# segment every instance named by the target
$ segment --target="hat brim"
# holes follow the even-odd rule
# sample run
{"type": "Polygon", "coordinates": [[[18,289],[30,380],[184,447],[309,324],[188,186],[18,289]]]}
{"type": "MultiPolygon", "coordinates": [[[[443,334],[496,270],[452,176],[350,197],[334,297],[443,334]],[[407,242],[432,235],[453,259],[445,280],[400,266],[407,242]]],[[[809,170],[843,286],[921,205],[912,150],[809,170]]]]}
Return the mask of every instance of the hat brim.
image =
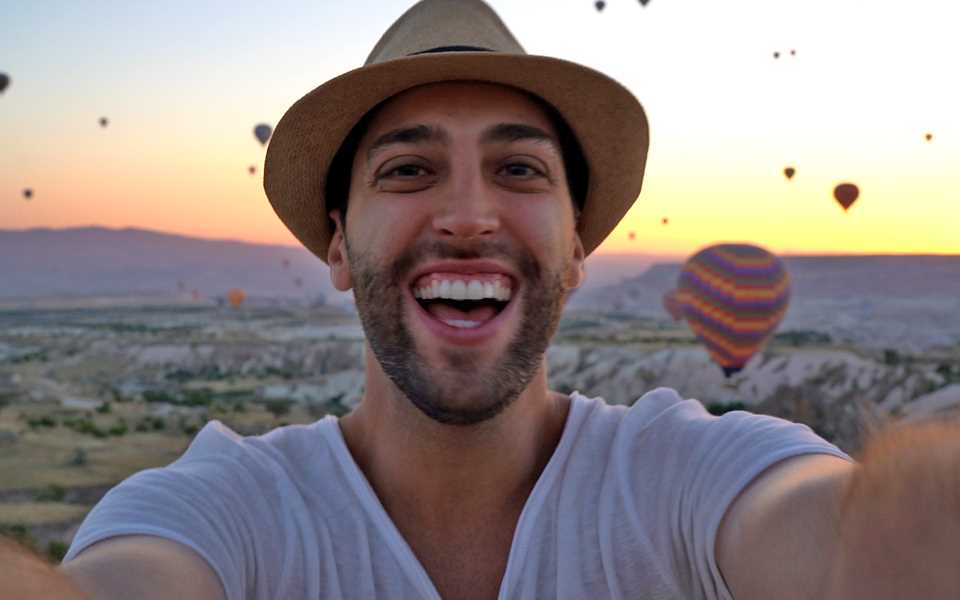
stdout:
{"type": "Polygon", "coordinates": [[[268,146],[264,172],[264,191],[281,220],[303,245],[326,263],[328,246],[332,236],[324,192],[327,173],[335,154],[355,124],[371,109],[391,96],[420,85],[450,81],[477,81],[507,85],[535,94],[559,110],[581,145],[589,170],[589,185],[577,229],[587,255],[593,251],[617,225],[641,192],[649,142],[648,123],[642,106],[628,89],[604,74],[575,63],[550,57],[480,51],[431,53],[401,58],[352,70],[317,87],[291,106],[277,125],[268,146]]]}

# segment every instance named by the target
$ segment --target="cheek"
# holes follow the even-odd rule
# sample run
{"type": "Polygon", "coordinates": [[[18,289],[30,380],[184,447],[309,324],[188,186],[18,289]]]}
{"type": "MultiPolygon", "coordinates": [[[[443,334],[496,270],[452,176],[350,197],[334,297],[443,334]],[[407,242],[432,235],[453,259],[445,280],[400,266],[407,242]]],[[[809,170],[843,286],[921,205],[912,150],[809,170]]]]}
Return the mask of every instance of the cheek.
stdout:
{"type": "Polygon", "coordinates": [[[557,207],[557,200],[538,200],[532,202],[518,203],[510,209],[511,219],[517,234],[530,248],[534,253],[562,253],[565,257],[568,251],[572,253],[572,242],[575,231],[573,218],[571,209],[565,211],[557,207]]]}

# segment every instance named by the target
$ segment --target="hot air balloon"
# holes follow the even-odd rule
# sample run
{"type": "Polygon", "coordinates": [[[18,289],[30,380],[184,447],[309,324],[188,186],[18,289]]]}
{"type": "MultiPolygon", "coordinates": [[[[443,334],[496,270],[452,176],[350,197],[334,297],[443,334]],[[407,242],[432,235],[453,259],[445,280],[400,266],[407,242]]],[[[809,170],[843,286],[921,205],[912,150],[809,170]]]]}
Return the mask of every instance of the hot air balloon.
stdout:
{"type": "Polygon", "coordinates": [[[639,0],[640,4],[645,7],[649,2],[651,0],[639,0]]]}
{"type": "Polygon", "coordinates": [[[283,268],[288,269],[290,266],[290,260],[286,258],[282,259],[282,264],[283,268]]]}
{"type": "Polygon", "coordinates": [[[238,288],[230,289],[227,295],[227,299],[230,304],[233,308],[239,308],[243,303],[246,298],[246,294],[243,290],[238,288]]]}
{"type": "Polygon", "coordinates": [[[606,4],[604,0],[598,0],[595,2],[595,6],[598,12],[602,11],[605,7],[606,4]]]}
{"type": "Polygon", "coordinates": [[[795,168],[791,167],[786,167],[783,172],[784,172],[785,177],[789,180],[790,180],[794,177],[795,173],[795,168]]]}
{"type": "Polygon", "coordinates": [[[266,145],[270,138],[272,134],[272,129],[270,125],[264,124],[262,123],[255,126],[254,130],[254,134],[257,139],[262,145],[266,145]]]}
{"type": "Polygon", "coordinates": [[[22,193],[24,197],[24,198],[28,200],[32,198],[33,194],[33,190],[30,188],[25,188],[22,193]]]}
{"type": "Polygon", "coordinates": [[[665,226],[669,224],[669,220],[667,217],[663,217],[661,220],[661,224],[665,226]]]}
{"type": "Polygon", "coordinates": [[[251,175],[255,175],[256,173],[256,166],[252,165],[251,164],[248,168],[248,173],[251,175]]]}
{"type": "Polygon", "coordinates": [[[628,239],[631,241],[635,241],[636,239],[636,232],[632,231],[628,232],[628,239]]]}
{"type": "Polygon", "coordinates": [[[796,50],[792,48],[790,52],[791,56],[795,56],[796,54],[796,50]]]}
{"type": "Polygon", "coordinates": [[[926,133],[925,136],[926,141],[930,142],[933,138],[933,134],[931,133],[926,133]]]}
{"type": "Polygon", "coordinates": [[[0,93],[3,93],[9,85],[10,79],[8,75],[4,73],[0,73],[0,93]]]}
{"type": "Polygon", "coordinates": [[[837,202],[842,206],[845,211],[856,201],[859,195],[859,189],[855,184],[849,183],[841,183],[834,188],[834,196],[837,202]]]}
{"type": "Polygon", "coordinates": [[[99,123],[102,128],[106,128],[109,124],[109,120],[105,117],[101,117],[99,120],[99,123]]]}
{"type": "Polygon", "coordinates": [[[677,289],[673,293],[673,300],[680,305],[680,312],[697,338],[706,348],[712,360],[721,367],[727,377],[741,370],[752,356],[761,349],[784,317],[789,303],[790,289],[789,275],[780,259],[760,247],[746,244],[719,244],[701,250],[687,260],[678,279],[677,289]]]}
{"type": "Polygon", "coordinates": [[[773,56],[775,59],[779,59],[780,55],[780,53],[779,51],[775,51],[773,54],[773,56]]]}

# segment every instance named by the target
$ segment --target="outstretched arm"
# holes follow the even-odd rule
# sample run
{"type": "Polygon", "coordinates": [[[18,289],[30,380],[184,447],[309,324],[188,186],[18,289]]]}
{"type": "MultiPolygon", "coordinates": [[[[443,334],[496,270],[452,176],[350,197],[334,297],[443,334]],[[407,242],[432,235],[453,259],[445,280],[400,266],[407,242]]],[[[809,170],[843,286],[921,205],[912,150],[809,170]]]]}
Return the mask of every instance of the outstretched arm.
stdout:
{"type": "Polygon", "coordinates": [[[960,425],[926,425],[895,429],[879,435],[869,443],[858,466],[831,457],[808,456],[791,459],[770,469],[743,492],[725,516],[717,540],[717,559],[727,583],[737,600],[776,598],[787,600],[838,600],[920,598],[932,600],[960,598],[960,425]]]}
{"type": "Polygon", "coordinates": [[[0,537],[0,600],[26,600],[38,598],[56,598],[66,600],[86,600],[86,598],[72,582],[43,559],[14,543],[0,537]]]}

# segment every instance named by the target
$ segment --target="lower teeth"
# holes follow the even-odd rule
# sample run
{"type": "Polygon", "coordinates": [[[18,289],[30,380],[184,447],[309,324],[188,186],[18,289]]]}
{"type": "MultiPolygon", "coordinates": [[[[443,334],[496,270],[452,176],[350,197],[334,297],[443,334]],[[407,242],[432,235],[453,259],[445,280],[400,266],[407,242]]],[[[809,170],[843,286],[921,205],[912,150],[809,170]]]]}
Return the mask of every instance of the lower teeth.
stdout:
{"type": "Polygon", "coordinates": [[[445,319],[441,321],[450,326],[458,328],[475,328],[481,325],[481,323],[477,321],[465,320],[454,320],[456,319],[447,320],[445,319]]]}

